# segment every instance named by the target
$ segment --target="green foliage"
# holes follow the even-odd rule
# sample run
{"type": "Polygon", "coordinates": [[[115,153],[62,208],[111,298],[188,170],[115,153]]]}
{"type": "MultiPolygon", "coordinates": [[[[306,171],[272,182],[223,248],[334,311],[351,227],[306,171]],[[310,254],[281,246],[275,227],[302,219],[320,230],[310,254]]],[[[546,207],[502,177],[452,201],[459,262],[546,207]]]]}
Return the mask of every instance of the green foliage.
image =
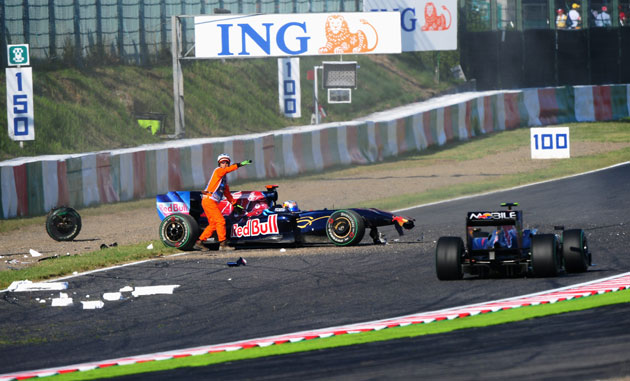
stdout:
{"type": "MultiPolygon", "coordinates": [[[[35,127],[35,141],[24,142],[24,148],[19,148],[19,143],[10,140],[7,133],[0,134],[0,160],[23,156],[77,153],[121,148],[159,142],[161,138],[138,126],[135,114],[152,112],[165,115],[165,133],[174,134],[172,69],[169,60],[154,66],[128,66],[116,64],[102,49],[94,48],[89,57],[100,65],[72,69],[74,52],[65,46],[62,59],[67,65],[36,65],[33,72],[35,127]]],[[[303,57],[301,63],[302,117],[298,119],[285,118],[278,110],[277,59],[262,59],[187,61],[183,62],[186,138],[228,136],[274,130],[286,127],[310,124],[313,101],[313,82],[306,79],[306,72],[321,64],[323,57],[303,57]]],[[[357,89],[353,90],[353,103],[328,105],[325,89],[319,89],[319,98],[328,115],[322,122],[344,121],[393,107],[430,98],[456,83],[452,81],[444,81],[444,74],[439,86],[433,82],[434,67],[437,62],[434,52],[426,53],[405,53],[398,55],[344,56],[344,61],[355,60],[359,63],[357,89]]],[[[445,74],[458,58],[456,52],[440,52],[440,69],[445,74]]],[[[6,113],[0,113],[0,125],[7,126],[6,113]]],[[[6,87],[0,87],[0,97],[6,98],[6,87]]],[[[4,79],[4,73],[0,73],[0,79],[4,79]]]]}

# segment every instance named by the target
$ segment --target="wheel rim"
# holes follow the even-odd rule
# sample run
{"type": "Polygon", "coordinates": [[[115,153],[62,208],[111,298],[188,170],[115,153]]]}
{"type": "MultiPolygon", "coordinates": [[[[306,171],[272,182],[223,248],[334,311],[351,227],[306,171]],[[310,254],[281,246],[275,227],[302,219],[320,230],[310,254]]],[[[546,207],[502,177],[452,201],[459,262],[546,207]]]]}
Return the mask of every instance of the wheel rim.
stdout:
{"type": "Polygon", "coordinates": [[[63,215],[65,216],[55,216],[53,219],[53,225],[56,231],[62,234],[66,234],[71,232],[73,229],[75,224],[73,218],[63,215]]]}
{"type": "Polygon", "coordinates": [[[171,218],[165,227],[165,237],[171,242],[178,242],[183,238],[185,229],[183,225],[179,219],[175,218],[171,218]]]}
{"type": "Polygon", "coordinates": [[[341,217],[334,221],[332,227],[333,234],[339,238],[344,239],[342,238],[348,237],[353,238],[354,234],[351,230],[351,221],[345,217],[341,217]]]}

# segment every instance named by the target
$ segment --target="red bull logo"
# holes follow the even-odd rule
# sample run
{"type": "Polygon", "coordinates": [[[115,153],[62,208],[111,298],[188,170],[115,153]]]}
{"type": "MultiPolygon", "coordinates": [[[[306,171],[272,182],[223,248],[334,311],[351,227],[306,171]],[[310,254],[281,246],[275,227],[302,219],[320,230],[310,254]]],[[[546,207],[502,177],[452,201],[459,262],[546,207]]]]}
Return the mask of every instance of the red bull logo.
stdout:
{"type": "Polygon", "coordinates": [[[231,237],[252,237],[262,235],[279,234],[279,231],[277,221],[278,215],[270,215],[267,222],[262,222],[258,219],[252,219],[248,220],[246,226],[240,226],[236,224],[232,224],[232,230],[231,237]]]}
{"type": "Polygon", "coordinates": [[[167,216],[176,213],[183,213],[188,214],[189,212],[188,206],[182,202],[165,202],[163,203],[158,203],[157,207],[164,216],[167,216]]]}

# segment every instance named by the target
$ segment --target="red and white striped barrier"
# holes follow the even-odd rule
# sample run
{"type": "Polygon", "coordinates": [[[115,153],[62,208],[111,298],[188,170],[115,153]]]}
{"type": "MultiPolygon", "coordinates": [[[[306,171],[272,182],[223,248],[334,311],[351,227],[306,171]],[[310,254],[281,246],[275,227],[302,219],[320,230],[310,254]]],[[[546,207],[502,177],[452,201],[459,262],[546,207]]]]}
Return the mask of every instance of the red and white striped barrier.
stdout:
{"type": "Polygon", "coordinates": [[[451,141],[466,140],[491,132],[522,127],[574,122],[614,120],[630,116],[630,85],[609,85],[478,92],[449,95],[371,115],[356,121],[297,127],[260,134],[236,136],[225,138],[190,139],[128,149],[94,153],[16,159],[0,163],[0,219],[46,214],[53,207],[64,205],[79,208],[101,204],[150,197],[172,190],[202,189],[216,165],[215,157],[222,152],[229,152],[235,160],[253,159],[254,164],[229,175],[231,180],[268,179],[321,171],[334,166],[379,162],[406,152],[419,151],[451,141]]]}
{"type": "Polygon", "coordinates": [[[251,348],[292,343],[318,338],[322,338],[362,332],[376,331],[387,328],[407,326],[413,324],[424,324],[444,320],[450,320],[492,312],[535,305],[553,303],[594,295],[630,289],[630,272],[611,277],[557,289],[533,294],[476,304],[445,309],[368,322],[347,325],[245,340],[228,343],[211,345],[122,358],[77,364],[61,367],[19,372],[0,375],[0,381],[18,380],[91,370],[95,369],[171,359],[251,348]]]}

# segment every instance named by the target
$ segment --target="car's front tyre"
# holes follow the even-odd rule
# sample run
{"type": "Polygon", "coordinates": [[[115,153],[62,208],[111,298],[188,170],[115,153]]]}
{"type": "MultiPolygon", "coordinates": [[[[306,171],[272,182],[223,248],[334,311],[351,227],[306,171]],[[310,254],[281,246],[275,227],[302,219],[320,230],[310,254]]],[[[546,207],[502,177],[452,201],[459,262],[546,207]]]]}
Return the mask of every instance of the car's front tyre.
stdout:
{"type": "Polygon", "coordinates": [[[362,216],[352,210],[338,210],[331,215],[326,224],[326,234],[331,242],[338,246],[351,246],[360,243],[365,233],[365,222],[362,216]]]}

